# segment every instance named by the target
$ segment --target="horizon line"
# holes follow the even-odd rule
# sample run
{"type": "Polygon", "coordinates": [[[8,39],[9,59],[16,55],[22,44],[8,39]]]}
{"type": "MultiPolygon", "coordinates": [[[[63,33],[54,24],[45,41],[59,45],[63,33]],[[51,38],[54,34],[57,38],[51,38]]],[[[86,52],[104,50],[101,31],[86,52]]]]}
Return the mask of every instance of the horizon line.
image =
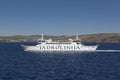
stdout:
{"type": "MultiPolygon", "coordinates": [[[[13,35],[15,34],[11,35],[0,35],[0,37],[4,37],[15,36],[41,36],[43,34],[19,34],[13,35]]],[[[58,34],[54,35],[50,34],[45,34],[45,36],[75,36],[77,34],[70,34],[68,35],[64,34],[60,34],[56,35],[58,34]]],[[[82,34],[76,33],[79,35],[89,35],[102,34],[120,34],[120,33],[94,33],[88,34],[90,33],[86,34],[82,34]]]]}

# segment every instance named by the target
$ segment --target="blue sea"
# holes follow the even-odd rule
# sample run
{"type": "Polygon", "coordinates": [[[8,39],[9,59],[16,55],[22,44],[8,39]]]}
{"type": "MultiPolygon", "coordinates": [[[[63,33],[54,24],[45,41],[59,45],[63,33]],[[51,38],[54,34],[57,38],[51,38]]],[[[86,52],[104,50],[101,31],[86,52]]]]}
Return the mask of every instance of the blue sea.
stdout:
{"type": "MultiPolygon", "coordinates": [[[[83,52],[61,53],[49,53],[31,52],[25,52],[21,46],[20,46],[21,44],[30,45],[34,45],[37,43],[0,43],[0,80],[120,80],[120,52],[116,52],[112,51],[110,52],[83,52]]],[[[120,50],[120,43],[99,43],[98,51],[99,50],[120,50]]],[[[87,42],[86,45],[88,44],[87,42]]]]}

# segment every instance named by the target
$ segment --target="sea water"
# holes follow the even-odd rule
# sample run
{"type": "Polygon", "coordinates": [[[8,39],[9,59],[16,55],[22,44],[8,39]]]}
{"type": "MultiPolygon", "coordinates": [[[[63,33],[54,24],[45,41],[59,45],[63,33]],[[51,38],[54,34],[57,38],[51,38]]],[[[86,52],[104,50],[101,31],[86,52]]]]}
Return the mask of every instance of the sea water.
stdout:
{"type": "MultiPolygon", "coordinates": [[[[0,80],[120,80],[120,52],[109,51],[108,53],[107,51],[101,52],[74,52],[70,53],[60,52],[53,53],[31,52],[27,52],[20,46],[21,44],[30,45],[34,45],[37,43],[0,43],[0,80]]],[[[99,50],[120,50],[120,43],[99,43],[98,51],[99,50]]]]}

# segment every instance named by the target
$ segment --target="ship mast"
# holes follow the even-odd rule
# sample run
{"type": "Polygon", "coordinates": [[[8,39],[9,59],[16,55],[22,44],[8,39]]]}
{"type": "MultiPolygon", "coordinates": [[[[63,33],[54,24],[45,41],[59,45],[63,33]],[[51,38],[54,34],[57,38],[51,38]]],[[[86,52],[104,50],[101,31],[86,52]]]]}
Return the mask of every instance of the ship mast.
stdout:
{"type": "Polygon", "coordinates": [[[43,33],[41,36],[41,40],[43,41],[44,40],[43,33]]]}
{"type": "Polygon", "coordinates": [[[78,38],[78,34],[76,34],[76,40],[80,40],[78,38]]]}

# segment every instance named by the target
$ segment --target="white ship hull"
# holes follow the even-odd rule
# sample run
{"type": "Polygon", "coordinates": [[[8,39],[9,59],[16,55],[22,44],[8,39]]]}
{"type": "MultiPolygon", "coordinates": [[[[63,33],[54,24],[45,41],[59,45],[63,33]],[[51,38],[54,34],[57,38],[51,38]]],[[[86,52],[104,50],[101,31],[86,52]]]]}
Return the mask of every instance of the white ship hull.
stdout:
{"type": "Polygon", "coordinates": [[[97,46],[92,46],[78,45],[43,45],[39,44],[35,46],[26,46],[22,45],[23,48],[24,46],[24,50],[27,51],[42,51],[40,52],[45,51],[95,51],[96,50],[98,46],[96,45],[97,46]]]}

